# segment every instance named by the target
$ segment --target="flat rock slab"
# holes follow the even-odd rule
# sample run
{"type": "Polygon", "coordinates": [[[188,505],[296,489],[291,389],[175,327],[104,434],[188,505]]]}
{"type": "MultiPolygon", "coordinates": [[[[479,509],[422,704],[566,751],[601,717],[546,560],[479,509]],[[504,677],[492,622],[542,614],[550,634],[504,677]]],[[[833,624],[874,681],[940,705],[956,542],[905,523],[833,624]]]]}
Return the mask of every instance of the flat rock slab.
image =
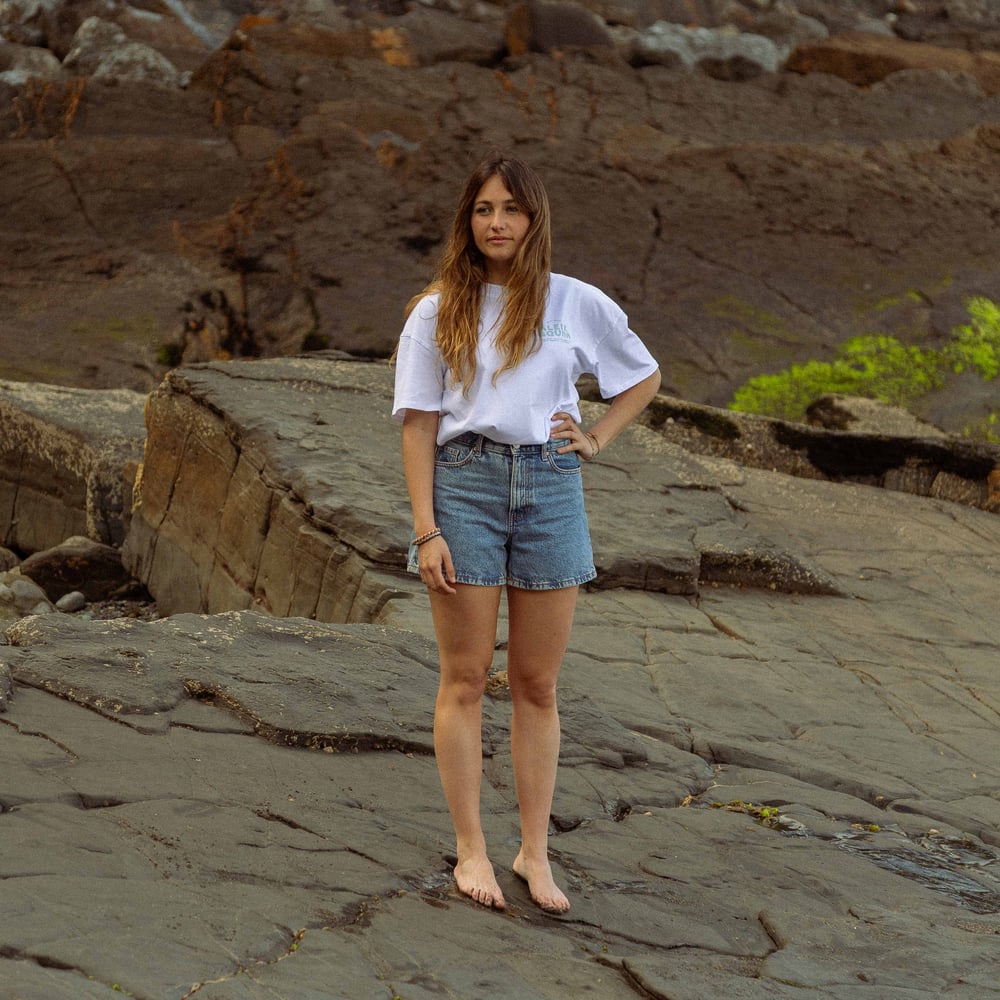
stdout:
{"type": "Polygon", "coordinates": [[[120,995],[213,999],[474,996],[700,999],[810,996],[852,1000],[860,994],[906,999],[995,996],[1000,907],[1000,696],[997,606],[1000,519],[971,507],[861,487],[804,481],[720,463],[716,491],[755,538],[782,538],[786,551],[800,552],[835,584],[835,596],[705,582],[694,596],[625,588],[584,591],[562,681],[563,760],[553,811],[552,857],[573,904],[563,919],[538,913],[507,866],[517,850],[517,812],[507,744],[509,713],[500,648],[485,710],[484,822],[509,906],[504,914],[484,911],[456,894],[450,877],[452,836],[429,746],[436,673],[426,597],[414,594],[387,599],[371,624],[333,625],[253,614],[181,615],[158,622],[80,622],[58,615],[28,618],[10,628],[2,655],[15,687],[0,721],[1,981],[18,996],[55,999],[120,995]]]}
{"type": "MultiPolygon", "coordinates": [[[[310,617],[325,621],[368,621],[387,600],[414,587],[403,571],[412,522],[401,464],[399,425],[390,418],[393,373],[391,367],[313,357],[199,365],[173,371],[148,399],[148,434],[137,504],[123,555],[128,569],[149,588],[164,614],[253,608],[277,615],[310,617]]],[[[730,582],[796,592],[835,593],[838,587],[806,554],[789,546],[782,530],[762,535],[728,500],[724,487],[744,477],[735,463],[692,454],[644,427],[634,426],[584,475],[600,584],[693,595],[704,582],[730,582]]],[[[588,420],[597,419],[601,404],[584,404],[588,420]]]]}

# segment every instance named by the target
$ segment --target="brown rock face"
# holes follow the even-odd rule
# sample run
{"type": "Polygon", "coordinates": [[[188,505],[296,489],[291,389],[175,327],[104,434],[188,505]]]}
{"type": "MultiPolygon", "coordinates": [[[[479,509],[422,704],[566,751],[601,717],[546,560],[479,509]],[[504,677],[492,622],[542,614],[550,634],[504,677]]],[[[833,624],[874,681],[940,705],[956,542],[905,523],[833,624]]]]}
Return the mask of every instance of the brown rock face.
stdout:
{"type": "Polygon", "coordinates": [[[837,76],[857,86],[870,86],[885,79],[892,74],[905,70],[934,71],[963,74],[975,80],[987,95],[1000,92],[1000,52],[972,52],[872,34],[852,33],[802,45],[792,53],[786,66],[790,71],[808,73],[822,72],[837,76]]]}
{"type": "MultiPolygon", "coordinates": [[[[0,377],[91,387],[153,388],[172,365],[211,358],[275,356],[326,346],[361,355],[388,356],[399,333],[403,304],[430,279],[459,185],[472,165],[491,144],[508,148],[536,165],[548,185],[554,213],[555,268],[595,283],[619,300],[662,364],[667,392],[696,402],[723,406],[749,377],[831,354],[849,337],[878,331],[910,342],[937,343],[966,318],[964,302],[972,294],[1000,299],[1000,172],[998,52],[928,43],[942,23],[939,6],[913,2],[886,21],[884,5],[814,1],[766,20],[756,4],[678,3],[478,5],[454,14],[443,9],[289,4],[279,18],[261,3],[188,5],[221,40],[212,48],[199,28],[171,23],[163,53],[191,78],[185,88],[75,75],[0,84],[0,202],[4,207],[0,377]],[[737,83],[678,66],[628,64],[633,41],[653,20],[667,18],[722,32],[760,32],[789,56],[788,68],[737,83]],[[883,34],[849,32],[861,22],[883,34]],[[585,21],[598,35],[573,34],[585,21]]],[[[989,402],[961,392],[921,414],[952,432],[985,415],[989,402]]],[[[121,7],[114,22],[135,44],[153,44],[121,7]]],[[[997,29],[991,10],[970,8],[961,24],[997,29]]],[[[80,24],[71,19],[58,36],[64,48],[80,24]]]]}

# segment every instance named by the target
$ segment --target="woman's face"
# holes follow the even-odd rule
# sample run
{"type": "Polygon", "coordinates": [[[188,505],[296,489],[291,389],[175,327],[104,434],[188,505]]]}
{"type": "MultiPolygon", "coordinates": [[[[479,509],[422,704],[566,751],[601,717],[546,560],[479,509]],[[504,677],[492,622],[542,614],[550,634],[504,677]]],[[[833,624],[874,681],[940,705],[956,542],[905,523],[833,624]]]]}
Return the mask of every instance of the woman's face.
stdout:
{"type": "Polygon", "coordinates": [[[471,229],[475,244],[485,260],[488,281],[493,284],[506,284],[512,262],[527,233],[531,220],[527,212],[517,203],[499,175],[494,175],[482,186],[477,194],[472,207],[471,229]]]}

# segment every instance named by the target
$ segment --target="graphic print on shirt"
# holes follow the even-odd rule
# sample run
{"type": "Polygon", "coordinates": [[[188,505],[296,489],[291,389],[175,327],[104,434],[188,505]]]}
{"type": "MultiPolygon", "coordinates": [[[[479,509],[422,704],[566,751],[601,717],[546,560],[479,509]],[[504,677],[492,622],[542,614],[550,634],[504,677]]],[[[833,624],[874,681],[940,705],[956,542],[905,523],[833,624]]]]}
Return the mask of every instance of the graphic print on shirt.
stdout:
{"type": "Polygon", "coordinates": [[[553,341],[572,342],[572,335],[566,324],[562,322],[551,322],[543,325],[541,331],[541,337],[543,341],[553,341]]]}

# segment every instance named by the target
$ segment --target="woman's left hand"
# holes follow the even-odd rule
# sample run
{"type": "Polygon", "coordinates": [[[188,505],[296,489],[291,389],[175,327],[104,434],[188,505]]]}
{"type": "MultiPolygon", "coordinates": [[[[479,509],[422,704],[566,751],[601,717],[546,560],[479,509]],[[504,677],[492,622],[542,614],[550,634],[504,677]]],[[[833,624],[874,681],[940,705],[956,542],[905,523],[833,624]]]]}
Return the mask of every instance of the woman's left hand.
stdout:
{"type": "Polygon", "coordinates": [[[565,439],[570,442],[555,451],[560,454],[576,450],[584,461],[590,461],[597,457],[600,447],[593,435],[584,431],[568,412],[561,411],[554,414],[552,418],[553,425],[550,437],[554,439],[565,439]]]}

